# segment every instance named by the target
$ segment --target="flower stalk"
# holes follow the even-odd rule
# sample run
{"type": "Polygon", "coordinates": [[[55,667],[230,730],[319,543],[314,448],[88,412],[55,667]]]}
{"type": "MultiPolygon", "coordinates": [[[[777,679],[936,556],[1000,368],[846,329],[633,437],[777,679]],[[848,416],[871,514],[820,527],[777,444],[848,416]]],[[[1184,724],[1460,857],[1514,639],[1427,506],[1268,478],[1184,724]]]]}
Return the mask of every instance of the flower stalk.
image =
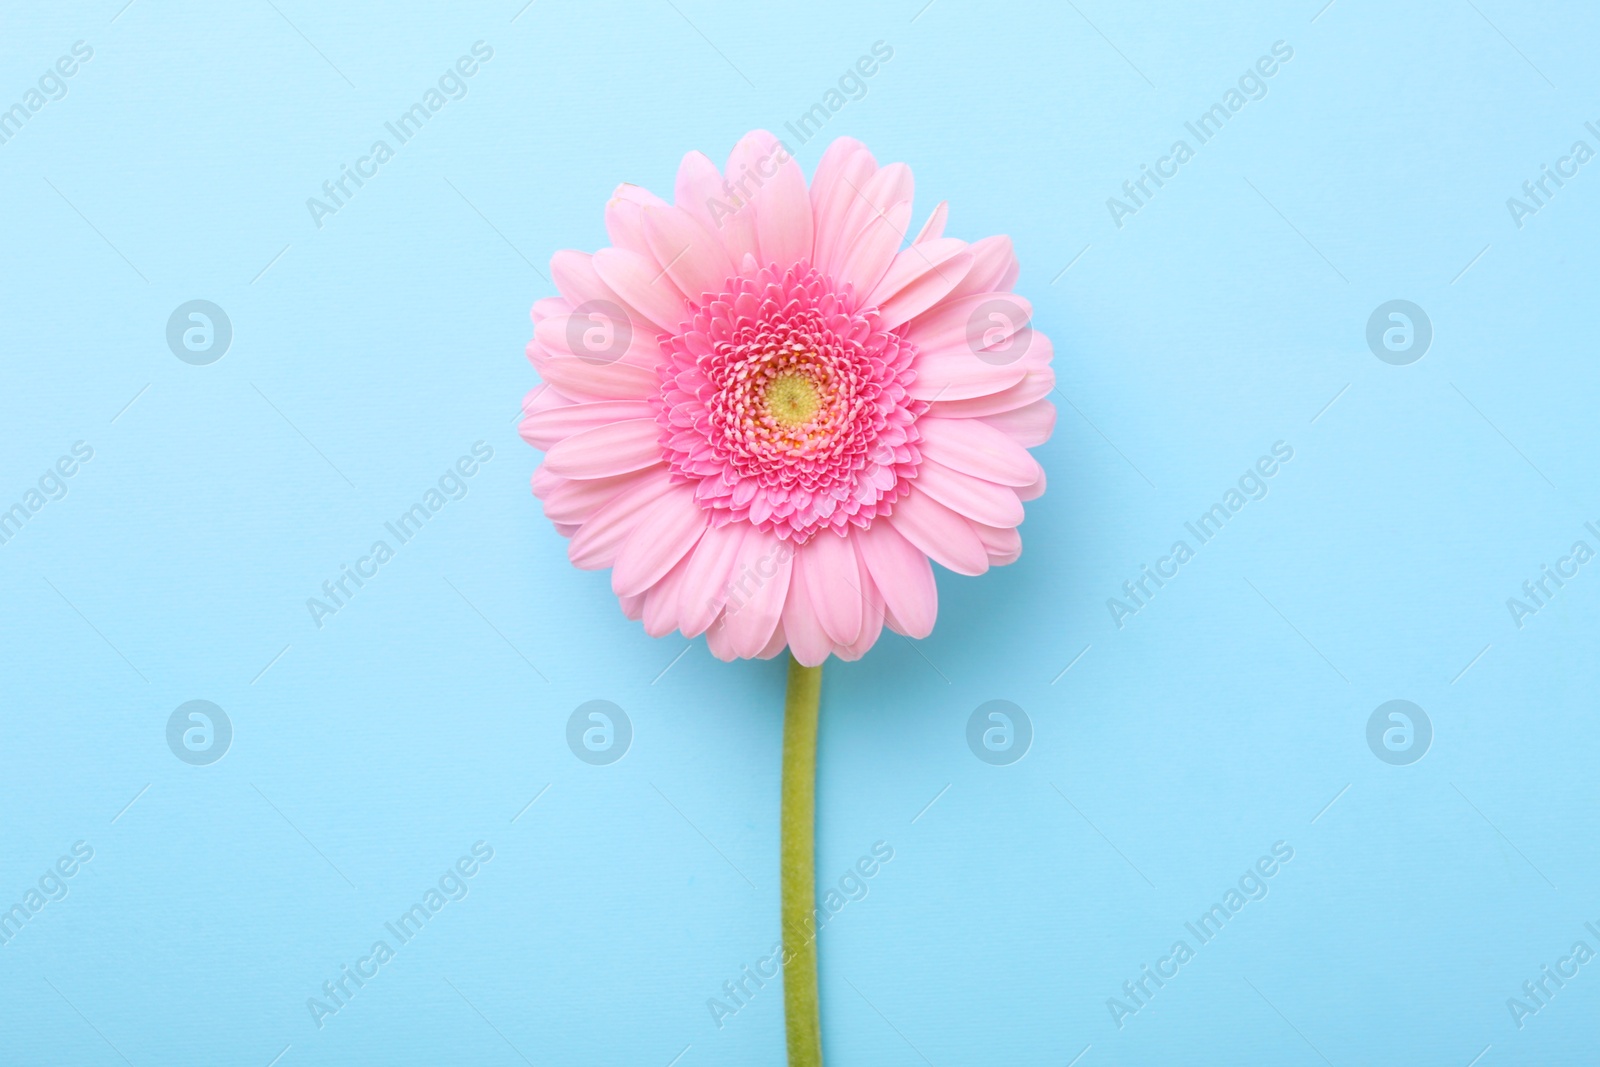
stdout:
{"type": "Polygon", "coordinates": [[[822,1067],[822,1052],[816,940],[811,934],[815,920],[814,830],[816,753],[822,666],[806,667],[790,656],[785,705],[782,762],[780,828],[780,918],[783,940],[785,1013],[789,1067],[822,1067]]]}

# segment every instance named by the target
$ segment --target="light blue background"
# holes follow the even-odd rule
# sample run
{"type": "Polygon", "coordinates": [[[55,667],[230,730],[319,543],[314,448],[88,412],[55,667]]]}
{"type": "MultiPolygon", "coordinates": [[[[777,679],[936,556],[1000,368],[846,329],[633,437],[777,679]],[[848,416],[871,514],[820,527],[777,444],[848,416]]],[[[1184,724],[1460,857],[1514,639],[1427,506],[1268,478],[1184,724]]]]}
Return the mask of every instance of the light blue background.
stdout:
{"type": "Polygon", "coordinates": [[[777,940],[777,812],[782,662],[717,663],[700,641],[652,640],[619,613],[605,574],[576,572],[526,486],[537,459],[513,423],[534,375],[522,353],[552,251],[602,246],[604,199],[624,179],[669,194],[679,156],[698,147],[720,161],[741,133],[798,118],[880,39],[895,55],[798,155],[809,174],[828,139],[848,133],[916,171],[919,220],[948,198],[952,236],[1013,235],[1039,326],[1055,340],[1061,414],[1019,563],[976,580],[941,573],[938,630],[916,646],[888,634],[864,661],[827,667],[818,782],[818,877],[830,883],[881,839],[895,856],[822,934],[821,984],[830,1064],[1561,1064],[1589,1062],[1599,1027],[1600,961],[1588,966],[1519,1031],[1505,1003],[1600,921],[1594,705],[1600,564],[1591,563],[1519,631],[1505,602],[1599,520],[1594,323],[1600,162],[1590,164],[1519,230],[1504,203],[1600,119],[1600,17],[1590,5],[1467,0],[1134,5],[826,2],[775,9],[692,0],[364,5],[102,1],[6,7],[0,37],[0,106],[8,106],[79,39],[95,56],[0,152],[5,254],[0,259],[0,501],[7,507],[79,439],[95,456],[1,551],[0,899],[6,907],[79,839],[96,855],[0,953],[0,1060],[7,1064],[780,1064],[782,995],[772,983],[718,1030],[706,1003],[777,940]],[[304,603],[480,439],[494,460],[336,616],[314,627],[304,603]],[[1295,459],[1123,629],[1105,603],[1280,439],[1295,459]],[[338,214],[316,229],[304,204],[479,39],[495,56],[338,214]],[[1105,204],[1280,39],[1295,57],[1142,211],[1115,227],[1105,204]],[[322,1029],[305,1005],[479,839],[495,858],[322,1029]],[[1278,840],[1295,858],[1121,1030],[1106,1004],[1278,840]],[[608,768],[579,763],[563,742],[567,715],[591,698],[618,702],[636,730],[631,752],[608,768]],[[225,759],[191,768],[166,748],[167,716],[191,698],[219,703],[236,731],[225,759]],[[1020,763],[990,767],[966,748],[967,715],[997,697],[1025,708],[1036,736],[1020,763]],[[225,307],[235,338],[220,363],[190,367],[165,346],[168,314],[197,297],[225,307]],[[1391,767],[1366,747],[1367,716],[1395,697],[1424,707],[1436,736],[1420,763],[1391,767]],[[1391,367],[1365,346],[1368,314],[1396,297],[1424,307],[1436,336],[1420,362],[1391,367]]]}

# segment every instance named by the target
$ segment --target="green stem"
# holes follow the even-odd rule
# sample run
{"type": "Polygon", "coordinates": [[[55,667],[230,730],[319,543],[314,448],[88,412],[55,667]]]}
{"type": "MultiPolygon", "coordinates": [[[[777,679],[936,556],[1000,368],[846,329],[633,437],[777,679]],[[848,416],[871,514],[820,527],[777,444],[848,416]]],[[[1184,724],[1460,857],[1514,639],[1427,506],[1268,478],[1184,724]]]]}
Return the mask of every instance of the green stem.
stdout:
{"type": "Polygon", "coordinates": [[[822,1051],[815,934],[814,813],[816,750],[822,667],[805,667],[791,657],[788,672],[783,739],[780,830],[780,916],[784,950],[784,993],[789,1067],[822,1067],[822,1051]]]}

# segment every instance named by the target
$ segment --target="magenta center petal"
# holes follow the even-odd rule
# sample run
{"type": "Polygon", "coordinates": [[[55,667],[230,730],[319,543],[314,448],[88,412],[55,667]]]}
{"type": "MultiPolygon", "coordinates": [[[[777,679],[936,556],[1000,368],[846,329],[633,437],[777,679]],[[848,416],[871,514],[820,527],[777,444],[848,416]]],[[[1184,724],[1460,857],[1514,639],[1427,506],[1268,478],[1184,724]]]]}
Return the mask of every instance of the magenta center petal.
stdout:
{"type": "Polygon", "coordinates": [[[741,519],[801,544],[823,529],[866,528],[905,495],[920,460],[916,420],[929,406],[910,397],[915,349],[908,341],[885,329],[875,308],[859,308],[852,288],[838,286],[805,261],[785,270],[770,265],[752,277],[730,278],[722,294],[705,299],[675,334],[663,337],[660,393],[651,399],[670,470],[676,481],[694,483],[695,498],[718,526],[741,519]]]}

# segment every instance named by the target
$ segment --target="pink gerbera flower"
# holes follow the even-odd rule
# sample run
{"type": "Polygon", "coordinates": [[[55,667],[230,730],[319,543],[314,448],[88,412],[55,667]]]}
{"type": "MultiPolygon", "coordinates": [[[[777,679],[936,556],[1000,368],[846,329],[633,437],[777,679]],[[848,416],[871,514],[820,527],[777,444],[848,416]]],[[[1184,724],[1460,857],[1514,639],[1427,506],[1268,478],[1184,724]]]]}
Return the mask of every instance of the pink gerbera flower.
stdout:
{"type": "Polygon", "coordinates": [[[1045,442],[1053,427],[1051,344],[1027,325],[1031,307],[1009,291],[1019,271],[1009,238],[996,235],[971,244],[942,236],[947,208],[942,202],[906,248],[913,182],[904,163],[880,167],[861,143],[843,137],[827,148],[809,190],[799,166],[772,134],[757,130],[734,147],[724,176],[701,152],[684,156],[671,204],[636,186],[620,185],[604,214],[611,245],[593,254],[559,251],[550,264],[560,295],[536,302],[527,353],[543,380],[525,399],[521,436],[547,453],[531,484],[579,568],[612,568],[612,585],[626,614],[654,634],[705,635],[718,658],[771,657],[788,646],[799,663],[814,667],[831,654],[856,660],[876,641],[884,625],[913,638],[930,633],[938,601],[930,561],[970,576],[1019,557],[1023,502],[1044,492],[1044,471],[1025,449],[1045,442]]]}

